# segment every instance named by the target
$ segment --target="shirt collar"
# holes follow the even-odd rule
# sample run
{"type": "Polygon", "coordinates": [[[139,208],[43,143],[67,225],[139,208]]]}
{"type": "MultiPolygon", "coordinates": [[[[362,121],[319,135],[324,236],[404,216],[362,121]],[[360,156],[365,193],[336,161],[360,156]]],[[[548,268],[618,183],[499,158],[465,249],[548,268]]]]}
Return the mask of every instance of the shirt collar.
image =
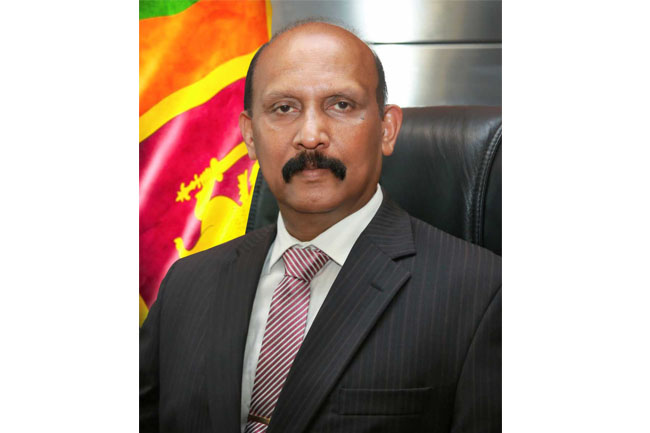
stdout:
{"type": "Polygon", "coordinates": [[[381,205],[383,198],[382,189],[378,186],[376,192],[366,205],[335,224],[312,240],[306,242],[302,242],[290,235],[285,226],[280,212],[278,216],[277,227],[277,233],[270,256],[269,269],[278,261],[286,250],[295,245],[306,247],[312,245],[324,252],[335,262],[340,266],[344,264],[355,242],[373,218],[381,205]]]}

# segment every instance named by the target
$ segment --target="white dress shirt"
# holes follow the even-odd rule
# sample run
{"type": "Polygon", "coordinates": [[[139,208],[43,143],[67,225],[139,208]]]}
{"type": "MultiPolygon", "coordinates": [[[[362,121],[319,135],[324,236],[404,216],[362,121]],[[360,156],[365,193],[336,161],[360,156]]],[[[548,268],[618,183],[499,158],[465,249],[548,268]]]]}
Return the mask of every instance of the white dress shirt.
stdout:
{"type": "Polygon", "coordinates": [[[284,263],[281,259],[284,252],[295,244],[304,247],[312,245],[326,253],[331,259],[316,275],[311,282],[311,293],[305,335],[308,331],[323,302],[354,244],[375,215],[383,200],[382,188],[378,187],[375,193],[365,206],[337,223],[309,242],[301,242],[287,232],[281,215],[278,216],[276,237],[267,254],[261,273],[251,313],[244,356],[242,384],[241,419],[241,429],[243,433],[247,421],[256,369],[266,323],[269,313],[273,292],[284,277],[284,263]]]}

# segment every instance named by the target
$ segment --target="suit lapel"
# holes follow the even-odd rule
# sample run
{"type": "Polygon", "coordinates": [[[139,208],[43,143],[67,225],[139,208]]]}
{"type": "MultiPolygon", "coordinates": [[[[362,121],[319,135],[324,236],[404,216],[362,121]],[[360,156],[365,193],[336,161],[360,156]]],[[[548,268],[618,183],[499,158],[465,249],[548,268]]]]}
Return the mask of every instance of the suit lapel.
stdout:
{"type": "Polygon", "coordinates": [[[264,261],[270,245],[275,237],[275,225],[250,233],[230,257],[226,258],[218,276],[214,280],[218,286],[213,291],[214,296],[209,319],[209,337],[206,360],[206,374],[210,412],[215,432],[239,433],[240,429],[241,389],[244,350],[252,306],[264,261]]]}
{"type": "Polygon", "coordinates": [[[398,291],[410,277],[410,273],[394,260],[415,253],[412,231],[409,216],[386,198],[379,211],[355,244],[324,302],[297,355],[274,411],[268,432],[298,433],[303,431],[333,387],[351,358],[398,291]]]}

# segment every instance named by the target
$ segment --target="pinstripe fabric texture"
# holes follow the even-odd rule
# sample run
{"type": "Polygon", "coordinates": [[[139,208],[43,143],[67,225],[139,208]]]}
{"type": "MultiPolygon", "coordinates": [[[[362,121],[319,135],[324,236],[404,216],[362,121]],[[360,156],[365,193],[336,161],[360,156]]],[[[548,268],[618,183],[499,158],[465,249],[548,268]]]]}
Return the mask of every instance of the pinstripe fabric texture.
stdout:
{"type": "MultiPolygon", "coordinates": [[[[501,428],[501,266],[500,257],[409,216],[385,197],[382,207],[355,244],[298,351],[276,405],[267,433],[462,432],[498,432],[501,428]]],[[[276,232],[270,226],[213,249],[179,260],[165,278],[158,298],[141,330],[141,431],[236,433],[240,432],[241,384],[244,348],[252,304],[264,259],[276,232]]]]}
{"type": "Polygon", "coordinates": [[[295,246],[288,249],[283,255],[285,270],[285,276],[274,291],[258,360],[251,398],[250,417],[245,429],[245,433],[262,433],[267,430],[268,424],[259,420],[270,420],[278,398],[294,359],[303,340],[308,314],[310,295],[310,282],[329,260],[328,256],[316,247],[302,248],[295,246]]]}

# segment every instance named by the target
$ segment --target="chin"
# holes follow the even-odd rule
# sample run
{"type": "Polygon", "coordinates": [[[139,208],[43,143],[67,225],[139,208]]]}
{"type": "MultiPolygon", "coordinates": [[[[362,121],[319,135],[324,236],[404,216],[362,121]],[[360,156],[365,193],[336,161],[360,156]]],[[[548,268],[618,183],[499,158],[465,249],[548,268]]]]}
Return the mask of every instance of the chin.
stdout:
{"type": "Polygon", "coordinates": [[[311,194],[304,196],[292,196],[287,201],[287,205],[295,211],[300,213],[313,214],[326,213],[330,212],[336,208],[336,200],[332,200],[333,197],[327,197],[323,194],[311,194]]]}

